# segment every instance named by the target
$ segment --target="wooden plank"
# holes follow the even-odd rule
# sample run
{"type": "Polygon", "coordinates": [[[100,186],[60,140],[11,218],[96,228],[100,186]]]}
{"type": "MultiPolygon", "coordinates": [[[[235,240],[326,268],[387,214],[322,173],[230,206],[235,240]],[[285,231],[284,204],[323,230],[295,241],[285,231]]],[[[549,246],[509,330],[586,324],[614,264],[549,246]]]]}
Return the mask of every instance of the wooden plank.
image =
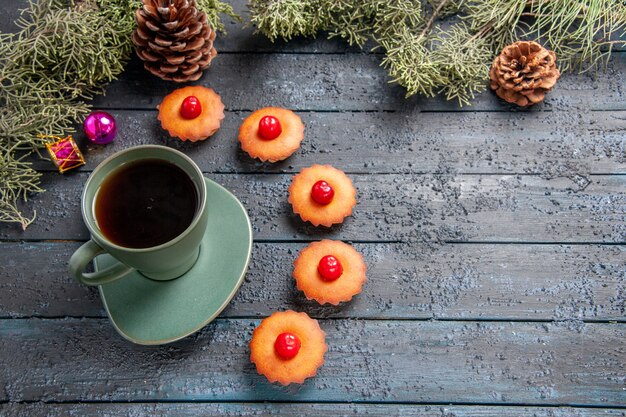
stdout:
{"type": "MultiPolygon", "coordinates": [[[[306,128],[306,137],[299,151],[285,161],[273,164],[263,164],[241,151],[237,140],[239,125],[250,112],[227,112],[221,130],[200,145],[172,139],[161,127],[154,112],[113,110],[119,126],[119,135],[116,141],[106,146],[93,145],[80,134],[75,136],[87,158],[87,165],[80,170],[92,170],[106,157],[120,150],[143,144],[163,144],[183,151],[195,160],[203,170],[233,173],[260,172],[296,172],[312,163],[339,165],[345,170],[352,173],[531,173],[546,177],[617,173],[626,173],[626,112],[596,112],[581,114],[563,112],[497,113],[420,113],[412,111],[389,113],[342,112],[338,113],[300,113],[306,128]]],[[[37,159],[34,166],[42,172],[56,169],[49,161],[37,159]]]]}
{"type": "MultiPolygon", "coordinates": [[[[322,238],[367,241],[440,242],[444,241],[501,242],[612,242],[623,243],[626,236],[626,209],[625,176],[600,176],[544,179],[538,176],[453,175],[350,175],[358,191],[355,213],[341,225],[330,228],[314,228],[293,214],[287,198],[291,175],[213,175],[208,176],[231,190],[249,210],[255,239],[272,240],[313,240],[322,238]]],[[[53,239],[86,240],[89,236],[80,216],[80,197],[87,173],[46,173],[43,178],[43,185],[48,191],[37,198],[38,220],[24,232],[14,224],[0,224],[0,239],[53,239]]]]}
{"type": "Polygon", "coordinates": [[[515,407],[491,406],[420,405],[358,404],[343,404],[307,403],[303,404],[283,403],[149,403],[137,404],[41,404],[10,404],[0,404],[0,413],[7,417],[34,417],[38,416],[53,417],[80,416],[124,416],[133,417],[147,415],[155,417],[162,416],[192,417],[203,416],[271,416],[280,417],[313,415],[319,417],[329,417],[363,415],[375,417],[489,417],[496,416],[519,417],[622,417],[626,415],[623,409],[555,407],[515,407]]]}
{"type": "MultiPolygon", "coordinates": [[[[457,103],[441,97],[430,99],[422,97],[405,98],[405,90],[397,85],[390,85],[386,71],[380,67],[380,56],[361,54],[242,54],[223,54],[217,57],[198,83],[216,89],[228,110],[251,110],[270,105],[276,105],[298,110],[344,111],[348,110],[369,111],[415,109],[426,109],[430,111],[508,111],[516,108],[503,102],[489,91],[477,95],[471,106],[460,109],[457,103]]],[[[623,87],[626,82],[626,53],[615,53],[606,70],[597,74],[565,75],[542,104],[520,112],[534,112],[550,110],[626,110],[626,99],[623,87]]],[[[154,109],[165,95],[176,87],[146,73],[138,59],[134,58],[118,81],[111,83],[107,88],[107,96],[95,98],[94,106],[102,108],[154,109]]]]}
{"type": "Polygon", "coordinates": [[[0,320],[0,362],[11,365],[4,367],[2,399],[12,401],[144,401],[148,400],[189,401],[264,401],[395,402],[474,403],[544,405],[593,405],[609,407],[624,404],[624,324],[588,324],[576,330],[557,324],[539,323],[321,320],[329,349],[318,375],[301,386],[284,388],[271,385],[258,375],[250,361],[248,343],[257,320],[217,320],[195,336],[168,346],[146,347],[133,345],[117,336],[106,319],[73,319],[51,320],[0,320]]]}
{"type": "MultiPolygon", "coordinates": [[[[339,307],[321,306],[307,300],[296,288],[291,277],[293,262],[304,244],[258,243],[254,246],[250,267],[245,282],[222,316],[232,318],[269,316],[276,309],[304,310],[316,317],[337,318],[416,319],[436,318],[441,319],[556,320],[572,326],[581,326],[583,321],[609,320],[626,321],[624,292],[626,288],[626,273],[625,248],[620,246],[504,245],[451,245],[435,246],[392,244],[355,244],[355,248],[363,254],[368,267],[368,280],[361,295],[339,307]]],[[[0,309],[0,317],[44,317],[77,316],[106,317],[96,289],[76,283],[69,275],[66,262],[80,243],[60,242],[56,243],[0,243],[0,285],[5,296],[0,309]]]]}

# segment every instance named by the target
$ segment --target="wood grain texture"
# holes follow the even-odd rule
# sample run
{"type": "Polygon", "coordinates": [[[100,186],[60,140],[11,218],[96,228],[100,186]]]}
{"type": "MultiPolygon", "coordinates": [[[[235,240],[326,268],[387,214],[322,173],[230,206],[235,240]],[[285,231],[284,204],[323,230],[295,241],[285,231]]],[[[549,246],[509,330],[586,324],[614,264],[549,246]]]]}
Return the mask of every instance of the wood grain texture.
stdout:
{"type": "MultiPolygon", "coordinates": [[[[191,145],[167,138],[156,122],[156,106],[176,85],[151,77],[134,57],[126,72],[93,105],[112,111],[121,127],[116,143],[103,147],[90,146],[80,134],[76,135],[89,162],[81,171],[58,175],[47,161],[34,161],[44,173],[45,194],[32,197],[28,209],[37,208],[39,219],[24,233],[12,225],[0,224],[0,416],[150,416],[353,415],[440,417],[575,417],[626,416],[626,257],[626,175],[626,167],[626,52],[615,53],[605,73],[563,76],[544,103],[526,111],[510,107],[487,90],[466,108],[444,99],[404,98],[404,88],[388,84],[387,71],[380,67],[381,54],[363,53],[339,40],[301,39],[274,43],[227,18],[228,36],[217,37],[218,56],[199,84],[217,89],[229,110],[221,130],[206,142],[191,145]],[[209,176],[232,190],[249,209],[256,238],[250,270],[241,289],[221,317],[200,332],[174,344],[157,347],[133,346],[115,333],[104,313],[96,290],[74,283],[67,271],[68,256],[88,237],[79,214],[80,192],[89,172],[112,152],[144,143],[158,143],[177,148],[194,158],[209,176]],[[248,341],[260,318],[289,307],[319,318],[331,346],[319,375],[302,386],[284,388],[268,384],[249,362],[248,341]],[[353,239],[369,265],[369,280],[360,296],[340,307],[321,307],[304,299],[290,280],[291,263],[305,242],[322,238],[353,239]],[[325,230],[311,228],[292,215],[285,196],[292,174],[313,163],[329,163],[351,173],[360,194],[355,214],[344,225],[325,230]],[[273,165],[259,164],[240,151],[236,138],[239,124],[250,111],[269,104],[298,109],[308,129],[301,149],[286,161],[273,165]],[[535,243],[570,241],[573,245],[535,243]]],[[[16,2],[0,1],[0,31],[13,30],[16,2]]],[[[232,0],[236,10],[245,15],[245,0],[232,0]]]]}
{"type": "MultiPolygon", "coordinates": [[[[355,248],[363,254],[368,267],[368,280],[362,293],[349,302],[338,307],[318,305],[309,301],[296,289],[292,277],[292,264],[304,244],[290,243],[256,243],[254,247],[250,267],[244,283],[221,317],[264,317],[276,310],[290,309],[307,311],[313,317],[330,318],[421,319],[434,318],[444,319],[555,320],[572,327],[582,326],[583,321],[608,320],[625,321],[626,266],[624,246],[504,245],[447,245],[437,246],[390,244],[355,244],[355,248]]],[[[66,262],[80,243],[61,242],[57,243],[0,243],[0,285],[5,296],[0,306],[0,317],[42,317],[79,316],[106,317],[96,289],[76,283],[69,275],[66,262]]]]}
{"type": "MultiPolygon", "coordinates": [[[[291,175],[235,175],[215,174],[208,176],[233,192],[243,203],[250,215],[255,239],[272,240],[313,240],[323,238],[365,241],[441,242],[448,241],[501,242],[624,242],[626,235],[626,176],[601,176],[546,179],[538,176],[450,175],[350,175],[358,191],[356,207],[352,216],[341,225],[330,228],[315,228],[293,214],[287,198],[291,175]]],[[[37,239],[86,240],[89,236],[80,216],[80,197],[87,173],[72,173],[62,176],[56,173],[46,173],[43,178],[43,185],[48,191],[40,196],[37,208],[40,218],[24,232],[14,224],[0,224],[0,239],[37,239]]]]}
{"type": "MultiPolygon", "coordinates": [[[[380,56],[367,54],[238,54],[220,54],[197,83],[212,88],[220,95],[228,110],[254,110],[261,107],[275,105],[297,110],[324,111],[370,111],[416,109],[427,109],[431,111],[497,111],[512,110],[512,106],[501,101],[490,90],[478,94],[469,107],[459,108],[458,103],[438,96],[433,99],[415,96],[409,99],[405,99],[405,90],[398,85],[390,84],[386,71],[380,67],[380,56]]],[[[626,53],[615,53],[606,70],[594,75],[586,74],[562,76],[554,90],[547,95],[544,102],[526,111],[567,110],[585,111],[592,110],[626,110],[626,99],[623,87],[626,83],[626,53]]],[[[138,59],[134,57],[124,73],[107,87],[107,96],[94,99],[94,106],[102,109],[113,108],[154,109],[164,97],[176,87],[146,73],[138,59]]]]}
{"type": "Polygon", "coordinates": [[[595,405],[607,407],[623,405],[625,376],[625,347],[623,343],[626,324],[588,324],[575,330],[559,324],[535,323],[451,322],[355,320],[324,320],[319,323],[327,335],[328,352],[317,376],[301,386],[280,387],[271,385],[258,375],[250,361],[248,343],[258,320],[216,320],[196,335],[171,345],[156,347],[135,346],[116,335],[107,319],[0,320],[0,363],[11,363],[0,377],[0,399],[12,401],[141,401],[149,400],[240,401],[314,401],[322,397],[325,401],[412,402],[553,405],[595,405]]]}
{"type": "MultiPolygon", "coordinates": [[[[305,138],[299,150],[287,160],[273,164],[262,163],[251,158],[241,150],[237,139],[239,127],[249,112],[227,112],[221,128],[214,136],[201,143],[189,143],[170,138],[156,118],[156,111],[111,110],[119,127],[118,140],[106,146],[93,145],[80,134],[75,135],[88,161],[80,170],[91,171],[106,157],[125,148],[145,144],[165,145],[181,150],[194,159],[204,171],[225,173],[276,172],[296,172],[313,163],[340,165],[347,173],[383,173],[528,173],[546,177],[620,173],[626,173],[626,112],[593,112],[581,114],[563,112],[493,113],[467,112],[445,113],[422,113],[414,111],[364,113],[360,112],[299,113],[306,127],[305,138]]],[[[35,167],[42,172],[56,169],[48,160],[35,159],[35,167]]]]}
{"type": "Polygon", "coordinates": [[[291,416],[342,417],[361,415],[376,417],[491,417],[495,416],[522,417],[626,417],[626,411],[622,409],[604,409],[561,407],[526,407],[427,405],[352,404],[331,404],[309,403],[303,404],[281,403],[204,403],[200,404],[184,403],[132,404],[38,404],[0,404],[0,414],[7,417],[82,417],[86,416],[101,417],[123,416],[128,417],[150,416],[155,417],[165,416],[190,417],[213,416],[235,417],[264,416],[286,417],[291,416]]]}

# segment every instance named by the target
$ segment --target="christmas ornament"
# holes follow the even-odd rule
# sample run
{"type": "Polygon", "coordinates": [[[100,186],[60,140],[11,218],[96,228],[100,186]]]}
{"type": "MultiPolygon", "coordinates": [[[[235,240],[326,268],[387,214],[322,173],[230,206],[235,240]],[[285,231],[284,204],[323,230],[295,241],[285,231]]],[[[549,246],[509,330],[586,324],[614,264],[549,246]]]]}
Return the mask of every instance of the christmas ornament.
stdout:
{"type": "Polygon", "coordinates": [[[85,164],[85,160],[80,150],[71,135],[63,138],[47,135],[40,135],[39,138],[52,138],[57,140],[51,143],[46,143],[45,145],[53,161],[60,173],[62,173],[85,164]]]}
{"type": "Polygon", "coordinates": [[[529,106],[543,101],[546,93],[552,89],[558,80],[560,73],[556,66],[556,57],[555,53],[544,48],[536,42],[528,41],[520,41],[506,47],[494,60],[489,74],[491,82],[489,87],[501,98],[510,103],[514,103],[520,106],[529,106]]]}
{"type": "Polygon", "coordinates": [[[83,130],[88,139],[93,143],[101,145],[107,144],[113,141],[117,133],[116,121],[113,116],[106,112],[102,111],[94,111],[88,115],[83,124],[83,130]]]}
{"type": "Polygon", "coordinates": [[[179,82],[193,81],[199,79],[217,53],[213,45],[216,36],[215,31],[208,25],[206,13],[197,11],[196,0],[142,0],[144,6],[135,13],[137,27],[132,34],[132,40],[136,48],[136,53],[144,62],[144,67],[153,74],[163,79],[179,82]]]}

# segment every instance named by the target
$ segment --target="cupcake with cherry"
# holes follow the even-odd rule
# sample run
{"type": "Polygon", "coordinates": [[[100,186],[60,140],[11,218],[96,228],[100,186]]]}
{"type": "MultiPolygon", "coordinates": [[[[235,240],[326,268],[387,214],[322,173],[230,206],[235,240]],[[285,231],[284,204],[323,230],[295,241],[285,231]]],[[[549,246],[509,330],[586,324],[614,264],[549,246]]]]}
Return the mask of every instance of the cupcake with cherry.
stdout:
{"type": "Polygon", "coordinates": [[[321,304],[329,303],[333,305],[349,301],[362,291],[362,287],[366,280],[366,266],[361,255],[350,245],[340,241],[328,240],[323,240],[318,242],[314,242],[302,250],[294,263],[293,277],[299,290],[303,291],[307,299],[316,301],[321,304]]]}
{"type": "Polygon", "coordinates": [[[167,130],[171,137],[177,137],[182,140],[195,142],[206,139],[211,136],[219,129],[224,118],[224,106],[219,95],[212,89],[201,86],[189,86],[175,90],[164,98],[158,107],[159,112],[157,117],[163,129],[167,130]]]}
{"type": "Polygon", "coordinates": [[[304,136],[304,126],[300,117],[290,110],[277,107],[265,107],[254,112],[244,120],[239,130],[238,139],[243,150],[253,157],[265,162],[275,162],[283,160],[289,157],[299,148],[304,136]]]}
{"type": "Polygon", "coordinates": [[[269,382],[287,385],[294,383],[304,384],[305,379],[316,375],[318,369],[324,362],[324,355],[328,349],[325,340],[325,334],[321,329],[317,321],[311,318],[305,313],[299,313],[289,310],[282,312],[276,312],[262,321],[258,327],[254,330],[250,346],[251,353],[250,358],[255,365],[258,373],[265,376],[269,382]]]}
{"type": "Polygon", "coordinates": [[[292,206],[293,212],[299,215],[303,221],[307,221],[316,226],[324,226],[329,227],[335,224],[342,223],[346,216],[351,215],[356,202],[356,191],[350,179],[344,172],[329,165],[320,165],[316,164],[302,170],[299,174],[295,175],[289,188],[289,195],[288,200],[292,206]]]}

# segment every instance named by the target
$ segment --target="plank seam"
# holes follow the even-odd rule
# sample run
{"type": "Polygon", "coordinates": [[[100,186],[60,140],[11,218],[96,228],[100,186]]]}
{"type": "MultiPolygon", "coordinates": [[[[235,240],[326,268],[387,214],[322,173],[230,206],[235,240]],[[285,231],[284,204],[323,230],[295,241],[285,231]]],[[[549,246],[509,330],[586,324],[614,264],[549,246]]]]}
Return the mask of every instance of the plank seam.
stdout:
{"type": "MultiPolygon", "coordinates": [[[[324,56],[345,55],[356,56],[360,55],[367,56],[384,57],[384,52],[374,52],[366,50],[356,50],[352,51],[348,50],[342,51],[318,51],[320,52],[312,51],[282,50],[278,49],[273,51],[243,50],[225,50],[219,49],[219,55],[294,55],[299,55],[324,56]]],[[[351,47],[346,44],[347,49],[351,47]]]]}
{"type": "MultiPolygon", "coordinates": [[[[431,175],[437,176],[438,175],[461,177],[482,176],[486,177],[491,176],[509,176],[532,177],[540,177],[544,174],[538,173],[508,172],[496,173],[498,172],[456,172],[452,173],[441,171],[402,171],[388,172],[354,171],[343,171],[349,175],[382,175],[387,176],[410,175],[420,176],[431,175]]],[[[299,173],[299,171],[291,171],[285,170],[277,172],[245,171],[204,171],[203,173],[207,175],[259,176],[286,175],[293,175],[299,173]]],[[[626,176],[626,171],[622,172],[599,172],[584,174],[590,177],[605,177],[616,176],[614,177],[626,176]]],[[[57,173],[58,171],[46,168],[37,170],[40,172],[45,173],[57,173]]],[[[77,169],[81,173],[90,173],[92,170],[77,169]]],[[[568,178],[564,176],[556,177],[546,179],[568,178]]]]}
{"type": "MultiPolygon", "coordinates": [[[[617,242],[587,241],[583,242],[571,241],[474,241],[455,241],[431,242],[427,241],[423,242],[417,242],[398,240],[371,240],[347,239],[343,238],[340,240],[354,244],[375,245],[404,244],[409,245],[421,244],[424,245],[523,245],[546,246],[626,246],[626,241],[622,242],[617,242]]],[[[19,243],[56,243],[60,244],[67,243],[85,243],[87,239],[48,239],[26,238],[0,238],[0,245],[4,244],[19,243]]],[[[253,243],[258,244],[307,244],[320,239],[310,238],[312,239],[253,239],[253,243]]]]}
{"type": "Polygon", "coordinates": [[[586,242],[542,242],[526,241],[522,242],[508,241],[457,241],[452,240],[448,241],[444,241],[445,244],[456,245],[535,245],[539,246],[556,245],[561,245],[582,246],[586,245],[593,246],[591,245],[612,246],[622,246],[626,245],[626,241],[614,242],[608,242],[598,243],[590,241],[586,242]]]}
{"type": "MultiPolygon", "coordinates": [[[[384,114],[395,113],[399,110],[393,109],[380,109],[376,110],[360,109],[309,109],[303,108],[305,109],[292,108],[291,111],[302,113],[380,113],[384,114]]],[[[156,113],[159,111],[154,107],[118,107],[102,105],[103,106],[98,106],[98,109],[114,111],[135,111],[156,113]]],[[[231,108],[227,107],[223,110],[228,113],[249,112],[251,113],[259,109],[245,108],[231,108]]],[[[509,111],[493,110],[478,110],[475,112],[489,112],[500,113],[509,111]]],[[[610,109],[606,111],[619,111],[621,110],[610,109]]],[[[467,113],[465,110],[463,113],[467,113]]]]}
{"type": "MultiPolygon", "coordinates": [[[[604,324],[619,325],[626,324],[626,317],[621,317],[612,319],[608,319],[556,320],[551,318],[543,319],[501,318],[464,318],[418,317],[414,318],[408,317],[397,317],[391,318],[379,317],[342,316],[332,317],[310,316],[321,322],[327,321],[350,320],[365,322],[368,321],[375,322],[379,321],[394,322],[461,322],[466,323],[470,322],[483,323],[530,323],[555,324],[568,323],[572,321],[581,322],[587,324],[604,324]]],[[[69,315],[59,316],[52,316],[32,315],[19,317],[11,316],[0,316],[0,320],[13,320],[24,321],[28,320],[55,321],[62,321],[67,319],[82,320],[108,320],[107,316],[73,316],[69,315]]],[[[252,320],[262,320],[267,316],[229,316],[227,317],[218,317],[213,321],[252,320]]]]}
{"type": "MultiPolygon", "coordinates": [[[[421,113],[435,114],[439,113],[444,114],[457,113],[463,115],[475,113],[508,113],[513,114],[536,113],[556,113],[571,112],[571,109],[567,110],[563,110],[545,109],[541,111],[533,110],[520,110],[513,107],[509,108],[495,109],[447,109],[431,110],[415,106],[415,111],[421,113]]],[[[301,109],[293,108],[293,112],[308,113],[380,113],[384,114],[401,112],[401,110],[397,109],[380,109],[376,110],[360,109],[301,109]]],[[[158,113],[157,107],[119,107],[102,105],[97,108],[112,111],[129,111],[158,113]]],[[[594,112],[613,112],[615,113],[626,112],[626,108],[622,109],[618,108],[592,108],[587,111],[594,112]]],[[[258,109],[238,108],[225,108],[225,112],[235,113],[246,112],[252,112],[258,109]]]]}
{"type": "Polygon", "coordinates": [[[473,402],[422,402],[396,401],[392,402],[376,401],[362,401],[358,400],[342,402],[334,401],[290,400],[248,400],[244,401],[222,400],[210,400],[212,401],[201,400],[161,399],[157,400],[146,399],[142,400],[105,401],[91,400],[21,400],[17,401],[1,400],[0,404],[45,404],[49,405],[96,404],[163,404],[265,404],[269,403],[282,404],[335,404],[339,405],[348,404],[375,405],[385,405],[392,406],[396,405],[419,406],[443,406],[494,407],[512,407],[573,408],[614,409],[620,410],[626,409],[626,405],[619,404],[611,405],[568,403],[513,403],[473,402]]]}

